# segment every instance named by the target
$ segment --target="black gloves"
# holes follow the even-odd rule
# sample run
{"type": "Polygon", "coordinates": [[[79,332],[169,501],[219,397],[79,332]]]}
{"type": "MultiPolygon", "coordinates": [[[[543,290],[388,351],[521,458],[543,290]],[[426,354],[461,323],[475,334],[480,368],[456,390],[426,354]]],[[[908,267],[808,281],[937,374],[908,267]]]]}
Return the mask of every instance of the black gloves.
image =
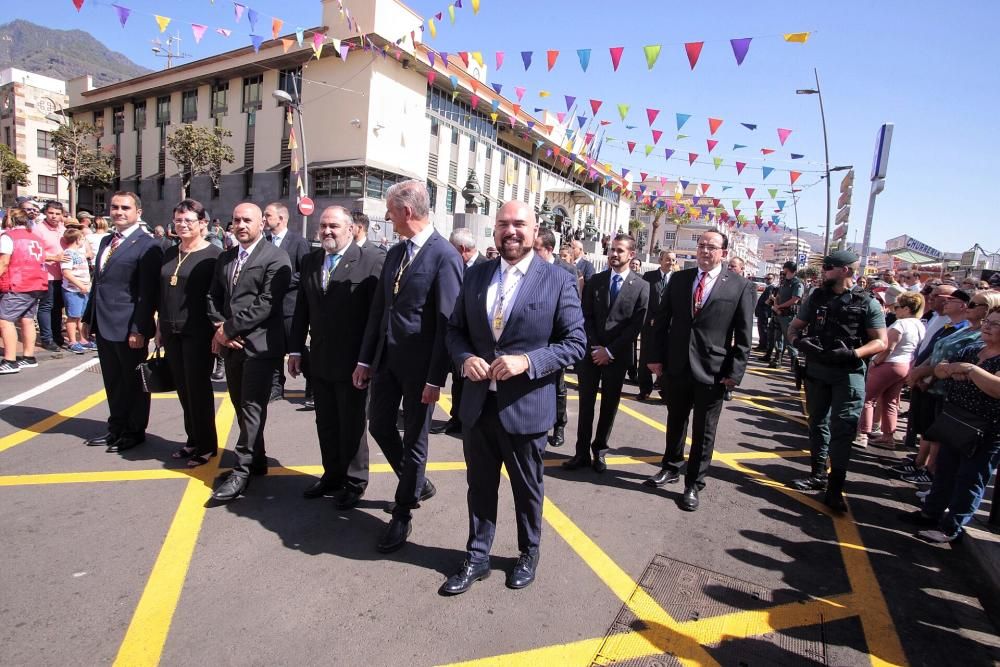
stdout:
{"type": "Polygon", "coordinates": [[[848,366],[854,364],[858,359],[853,348],[849,348],[843,341],[837,340],[834,344],[833,348],[823,353],[820,360],[831,365],[848,366]]]}
{"type": "Polygon", "coordinates": [[[793,346],[800,352],[807,355],[822,355],[824,351],[818,337],[803,336],[794,341],[793,346]]]}

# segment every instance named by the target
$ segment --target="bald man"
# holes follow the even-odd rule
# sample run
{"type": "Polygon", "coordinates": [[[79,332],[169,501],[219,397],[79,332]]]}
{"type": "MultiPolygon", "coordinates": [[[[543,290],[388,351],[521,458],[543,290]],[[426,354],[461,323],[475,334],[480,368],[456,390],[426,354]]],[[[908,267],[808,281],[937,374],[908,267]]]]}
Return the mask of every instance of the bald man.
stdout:
{"type": "Polygon", "coordinates": [[[596,272],[594,265],[586,258],[584,248],[582,242],[578,240],[574,240],[571,244],[573,255],[575,265],[580,272],[585,284],[596,272]]]}
{"type": "Polygon", "coordinates": [[[239,245],[222,253],[218,259],[208,302],[209,317],[217,329],[212,341],[213,352],[222,354],[225,362],[227,383],[232,404],[236,407],[240,435],[235,446],[236,462],[231,472],[211,496],[218,501],[232,501],[248,488],[250,474],[267,474],[264,433],[273,378],[285,355],[283,300],[291,279],[291,264],[287,253],[263,238],[263,213],[256,204],[242,203],[233,210],[232,231],[239,245]]]}

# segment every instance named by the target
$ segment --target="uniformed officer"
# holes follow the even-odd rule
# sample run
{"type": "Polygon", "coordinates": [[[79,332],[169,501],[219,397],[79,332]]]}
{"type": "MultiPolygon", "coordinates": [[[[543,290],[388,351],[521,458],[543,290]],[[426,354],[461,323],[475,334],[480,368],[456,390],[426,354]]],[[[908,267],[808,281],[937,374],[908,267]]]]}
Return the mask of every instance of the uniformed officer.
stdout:
{"type": "Polygon", "coordinates": [[[823,284],[811,294],[789,326],[788,340],[801,353],[806,355],[806,384],[812,471],[811,477],[792,481],[791,487],[801,490],[826,490],[824,504],[837,511],[846,511],[846,506],[842,493],[858,421],[864,400],[866,359],[884,350],[888,344],[883,311],[869,293],[855,286],[859,263],[857,254],[841,249],[823,259],[823,284]],[[827,460],[831,462],[831,471],[827,480],[827,460]]]}
{"type": "MultiPolygon", "coordinates": [[[[789,261],[783,265],[779,284],[775,293],[772,308],[774,320],[781,333],[774,338],[774,352],[776,356],[772,357],[772,350],[768,348],[762,361],[768,362],[770,368],[777,368],[780,364],[785,348],[785,339],[788,335],[789,326],[796,314],[803,297],[805,286],[796,274],[799,267],[793,262],[789,261]]],[[[792,347],[788,351],[794,369],[797,359],[797,351],[792,347]]]]}

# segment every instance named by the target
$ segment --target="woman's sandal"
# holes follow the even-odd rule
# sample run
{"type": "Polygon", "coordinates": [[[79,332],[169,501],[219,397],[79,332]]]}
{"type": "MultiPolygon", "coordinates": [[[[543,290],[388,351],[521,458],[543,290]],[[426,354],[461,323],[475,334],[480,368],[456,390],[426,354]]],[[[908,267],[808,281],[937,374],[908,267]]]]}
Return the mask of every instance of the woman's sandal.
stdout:
{"type": "Polygon", "coordinates": [[[193,446],[184,446],[172,454],[172,459],[188,459],[195,455],[197,449],[193,446]]]}
{"type": "Polygon", "coordinates": [[[187,467],[191,468],[200,466],[208,463],[210,459],[216,456],[216,452],[210,452],[204,454],[194,455],[189,458],[187,463],[187,467]]]}

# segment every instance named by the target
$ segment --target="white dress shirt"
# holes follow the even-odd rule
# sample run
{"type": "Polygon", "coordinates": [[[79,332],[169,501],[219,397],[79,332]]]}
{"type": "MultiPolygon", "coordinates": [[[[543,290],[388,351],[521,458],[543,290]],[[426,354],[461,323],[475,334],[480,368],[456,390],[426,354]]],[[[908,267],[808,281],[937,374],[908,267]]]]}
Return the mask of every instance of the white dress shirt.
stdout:
{"type": "MultiPolygon", "coordinates": [[[[487,291],[486,302],[486,315],[495,339],[500,338],[510,314],[511,307],[515,301],[521,285],[521,281],[534,257],[534,250],[527,252],[524,258],[512,265],[502,258],[498,268],[494,273],[487,291]],[[492,325],[496,312],[501,278],[503,271],[508,271],[504,281],[502,320],[503,326],[498,330],[492,325]]],[[[497,387],[495,380],[490,380],[490,391],[496,391],[497,387]]]]}
{"type": "MultiPolygon", "coordinates": [[[[702,290],[702,297],[701,308],[709,301],[709,296],[716,283],[718,278],[722,271],[723,265],[721,264],[708,271],[702,290]]],[[[699,268],[692,290],[692,297],[697,289],[698,283],[702,278],[702,274],[706,273],[699,268]]]]}
{"type": "MultiPolygon", "coordinates": [[[[126,241],[130,236],[141,228],[140,224],[137,222],[126,229],[120,232],[123,237],[119,244],[120,245],[126,241]]],[[[112,235],[112,240],[101,253],[99,260],[96,265],[99,269],[103,269],[103,262],[114,240],[112,235]]]]}

